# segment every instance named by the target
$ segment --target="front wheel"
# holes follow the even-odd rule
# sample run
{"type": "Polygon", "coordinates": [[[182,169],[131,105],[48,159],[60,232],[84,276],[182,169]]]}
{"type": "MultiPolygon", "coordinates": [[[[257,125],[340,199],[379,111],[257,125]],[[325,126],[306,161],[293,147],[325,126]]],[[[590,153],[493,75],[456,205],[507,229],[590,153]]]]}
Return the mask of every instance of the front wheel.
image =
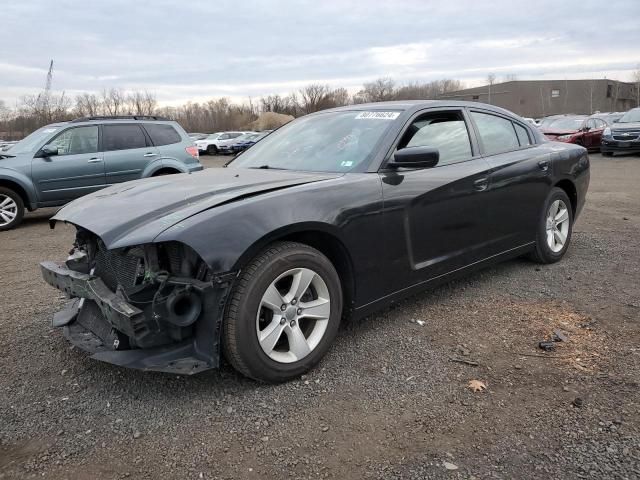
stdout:
{"type": "Polygon", "coordinates": [[[273,383],[287,381],[305,373],[318,363],[328,350],[337,333],[342,313],[342,291],[339,277],[331,262],[320,252],[306,245],[292,242],[278,242],[268,248],[253,259],[237,279],[230,295],[223,324],[223,351],[226,358],[236,370],[247,376],[261,381],[273,383]]]}
{"type": "Polygon", "coordinates": [[[16,193],[8,188],[0,187],[0,231],[10,230],[20,224],[24,215],[24,203],[21,197],[16,193]]]}
{"type": "Polygon", "coordinates": [[[218,154],[218,150],[216,146],[214,145],[208,145],[206,150],[208,155],[216,155],[218,154]]]}
{"type": "Polygon", "coordinates": [[[555,186],[546,200],[538,226],[535,249],[532,256],[535,261],[546,264],[557,262],[563,257],[567,250],[572,236],[573,218],[573,213],[570,200],[565,191],[555,186]]]}

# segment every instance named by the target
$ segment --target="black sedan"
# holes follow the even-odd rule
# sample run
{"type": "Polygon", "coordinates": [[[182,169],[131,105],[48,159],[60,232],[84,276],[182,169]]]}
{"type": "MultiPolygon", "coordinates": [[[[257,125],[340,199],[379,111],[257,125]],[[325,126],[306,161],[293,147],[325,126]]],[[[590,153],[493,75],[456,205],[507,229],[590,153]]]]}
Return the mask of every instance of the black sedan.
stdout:
{"type": "Polygon", "coordinates": [[[584,204],[589,181],[589,160],[584,147],[548,141],[521,118],[493,106],[466,102],[416,101],[349,106],[302,117],[277,130],[229,163],[227,168],[119,184],[87,196],[64,207],[51,220],[74,224],[78,235],[66,264],[42,263],[44,280],[71,296],[70,304],[52,319],[70,341],[99,360],[128,367],[188,374],[219,366],[222,353],[237,370],[250,377],[269,382],[286,381],[312,368],[327,352],[343,319],[362,317],[397,300],[496,262],[527,254],[540,263],[560,261],[570,245],[573,224],[584,204]]]}

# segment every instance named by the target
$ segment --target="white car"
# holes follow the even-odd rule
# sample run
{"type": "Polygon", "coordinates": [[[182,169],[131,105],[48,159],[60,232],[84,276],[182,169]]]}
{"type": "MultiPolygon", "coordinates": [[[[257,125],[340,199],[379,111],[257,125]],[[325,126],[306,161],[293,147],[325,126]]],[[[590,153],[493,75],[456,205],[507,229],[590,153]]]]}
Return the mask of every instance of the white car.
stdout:
{"type": "Polygon", "coordinates": [[[222,147],[223,150],[229,145],[238,137],[246,133],[241,131],[237,131],[233,132],[219,132],[211,134],[204,139],[198,140],[194,142],[197,147],[199,152],[213,155],[218,154],[222,147]]]}

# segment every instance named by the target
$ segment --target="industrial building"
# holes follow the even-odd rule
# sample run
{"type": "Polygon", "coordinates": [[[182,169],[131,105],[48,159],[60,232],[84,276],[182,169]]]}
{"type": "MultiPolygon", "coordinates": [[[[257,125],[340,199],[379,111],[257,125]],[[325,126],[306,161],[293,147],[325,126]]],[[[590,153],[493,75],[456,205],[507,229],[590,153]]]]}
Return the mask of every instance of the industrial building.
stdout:
{"type": "Polygon", "coordinates": [[[583,80],[516,80],[446,93],[440,98],[457,100],[474,101],[492,104],[514,112],[524,117],[538,118],[550,115],[570,113],[577,114],[591,114],[597,112],[625,111],[639,105],[638,85],[607,79],[587,79],[583,80]]]}

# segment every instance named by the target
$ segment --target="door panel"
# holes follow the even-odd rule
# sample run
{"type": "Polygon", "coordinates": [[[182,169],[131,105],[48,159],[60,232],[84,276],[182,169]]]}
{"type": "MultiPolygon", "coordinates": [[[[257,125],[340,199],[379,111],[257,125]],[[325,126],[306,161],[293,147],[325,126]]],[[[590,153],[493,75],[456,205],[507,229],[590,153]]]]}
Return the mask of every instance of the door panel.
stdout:
{"type": "Polygon", "coordinates": [[[103,125],[103,142],[106,179],[106,184],[112,184],[139,179],[147,165],[160,158],[158,149],[151,144],[142,128],[135,124],[103,125]]]}
{"type": "Polygon", "coordinates": [[[403,279],[403,285],[396,285],[401,288],[456,270],[486,257],[487,242],[486,225],[486,206],[484,201],[489,173],[489,166],[484,159],[478,158],[470,161],[422,170],[402,172],[387,172],[382,174],[384,205],[384,215],[389,247],[387,253],[391,258],[392,271],[389,276],[391,283],[403,279]]]}
{"type": "Polygon", "coordinates": [[[388,291],[392,292],[436,277],[468,265],[485,257],[486,241],[485,227],[486,213],[483,198],[489,186],[489,164],[478,155],[475,137],[462,108],[447,109],[431,109],[423,113],[418,113],[403,132],[396,146],[397,150],[425,146],[437,148],[439,152],[439,162],[434,168],[417,170],[388,170],[381,173],[384,203],[384,218],[388,247],[385,252],[389,262],[388,291]]]}
{"type": "Polygon", "coordinates": [[[105,175],[103,155],[98,149],[98,126],[84,126],[66,129],[53,139],[49,144],[58,147],[58,155],[53,155],[46,157],[35,156],[32,160],[32,177],[38,191],[39,202],[65,202],[79,197],[100,189],[105,186],[105,175]]]}
{"type": "Polygon", "coordinates": [[[551,157],[547,150],[541,146],[531,145],[531,139],[527,133],[522,131],[523,126],[509,118],[494,113],[473,109],[470,115],[473,121],[485,157],[491,168],[489,187],[484,198],[487,211],[487,224],[485,232],[488,237],[488,254],[495,255],[528,243],[535,240],[537,224],[544,201],[548,192],[552,166],[551,157]]]}

